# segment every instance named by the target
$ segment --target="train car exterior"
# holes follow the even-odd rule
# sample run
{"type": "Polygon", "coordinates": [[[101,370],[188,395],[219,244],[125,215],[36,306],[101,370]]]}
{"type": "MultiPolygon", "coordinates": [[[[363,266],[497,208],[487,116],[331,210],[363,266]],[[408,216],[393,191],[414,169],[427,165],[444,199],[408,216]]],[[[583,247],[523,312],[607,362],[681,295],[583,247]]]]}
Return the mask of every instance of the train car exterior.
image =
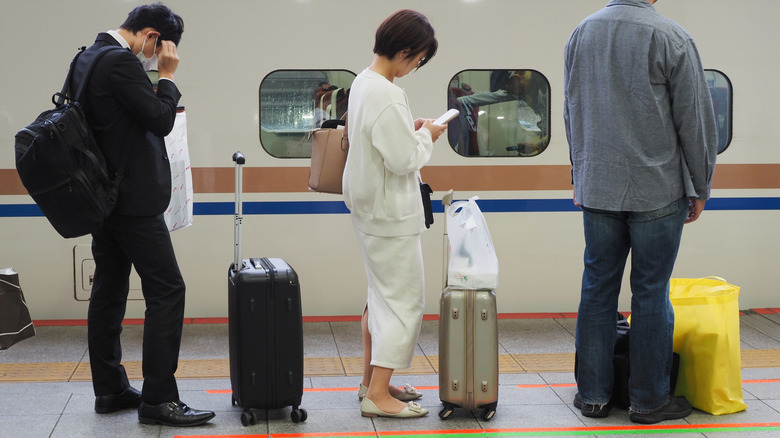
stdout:
{"type": "MultiPolygon", "coordinates": [[[[192,319],[227,316],[226,271],[232,258],[233,152],[240,149],[245,155],[244,257],[284,257],[300,275],[304,316],[359,315],[364,305],[366,282],[358,247],[342,197],[307,190],[310,143],[307,133],[323,118],[340,117],[351,79],[371,63],[374,30],[394,10],[413,7],[427,15],[435,27],[440,49],[428,66],[396,82],[406,90],[414,116],[433,118],[458,105],[462,116],[436,143],[433,158],[421,175],[434,188],[434,205],[449,188],[459,200],[479,195],[501,264],[497,306],[500,313],[576,312],[579,299],[584,244],[580,214],[573,205],[568,150],[563,124],[563,47],[573,29],[586,16],[604,6],[608,0],[442,0],[410,1],[320,0],[170,0],[165,3],[184,18],[185,30],[179,49],[181,61],[176,76],[188,122],[188,138],[194,185],[194,225],[172,234],[179,262],[188,288],[186,315],[192,319]]],[[[780,125],[776,105],[780,98],[780,29],[777,25],[780,3],[773,0],[689,0],[657,2],[656,10],[684,26],[696,41],[716,101],[722,145],[714,180],[713,197],[699,221],[686,226],[674,277],[720,276],[741,287],[740,308],[780,307],[775,276],[780,259],[780,125]]],[[[98,32],[118,28],[137,0],[92,1],[4,0],[0,34],[3,75],[0,99],[0,137],[7,141],[0,158],[0,267],[13,266],[19,273],[34,320],[85,319],[91,270],[90,238],[61,239],[38,210],[17,177],[12,146],[14,134],[50,106],[51,93],[59,90],[77,46],[89,46],[98,32]]],[[[422,237],[426,274],[426,314],[437,314],[442,284],[442,212],[438,205],[435,224],[422,237]]],[[[144,308],[136,278],[126,316],[140,319],[144,308]]],[[[621,297],[621,310],[630,308],[627,282],[621,297]]]]}

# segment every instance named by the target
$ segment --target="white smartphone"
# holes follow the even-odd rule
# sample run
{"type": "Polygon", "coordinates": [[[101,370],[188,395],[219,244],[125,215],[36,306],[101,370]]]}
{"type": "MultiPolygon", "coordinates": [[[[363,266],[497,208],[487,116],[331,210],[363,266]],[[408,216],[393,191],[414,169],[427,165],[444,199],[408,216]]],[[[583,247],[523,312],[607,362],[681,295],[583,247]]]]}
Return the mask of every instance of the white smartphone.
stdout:
{"type": "Polygon", "coordinates": [[[449,110],[433,122],[433,124],[438,125],[443,125],[447,123],[459,115],[459,111],[456,109],[449,109],[449,110]]]}

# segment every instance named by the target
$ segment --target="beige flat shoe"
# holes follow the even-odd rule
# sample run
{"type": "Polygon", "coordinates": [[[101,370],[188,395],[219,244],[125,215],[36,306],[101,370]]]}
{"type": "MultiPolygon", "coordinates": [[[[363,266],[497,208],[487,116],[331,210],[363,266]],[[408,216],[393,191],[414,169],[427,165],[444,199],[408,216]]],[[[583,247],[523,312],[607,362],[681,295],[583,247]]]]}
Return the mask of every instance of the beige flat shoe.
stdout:
{"type": "MultiPolygon", "coordinates": [[[[403,391],[394,397],[398,400],[406,402],[416,400],[422,397],[422,393],[416,390],[417,389],[408,384],[407,384],[402,387],[403,391]]],[[[359,388],[358,397],[361,402],[369,389],[361,383],[359,388]]]]}
{"type": "Polygon", "coordinates": [[[381,411],[376,406],[371,400],[366,397],[364,397],[361,403],[361,415],[365,417],[379,417],[377,416],[393,418],[416,418],[424,416],[428,414],[430,411],[424,408],[418,403],[414,402],[409,402],[405,408],[400,412],[396,414],[392,414],[381,411]]]}
{"type": "Polygon", "coordinates": [[[403,388],[403,391],[393,397],[398,400],[406,402],[416,400],[422,397],[422,393],[416,390],[417,389],[407,383],[403,388]]]}

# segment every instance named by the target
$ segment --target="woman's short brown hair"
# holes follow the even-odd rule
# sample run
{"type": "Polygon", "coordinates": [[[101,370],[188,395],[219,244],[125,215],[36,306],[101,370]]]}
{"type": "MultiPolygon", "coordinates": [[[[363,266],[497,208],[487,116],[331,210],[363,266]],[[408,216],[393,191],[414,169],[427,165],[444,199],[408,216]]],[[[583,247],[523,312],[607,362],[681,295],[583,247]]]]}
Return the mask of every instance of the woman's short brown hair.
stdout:
{"type": "Polygon", "coordinates": [[[408,56],[415,57],[424,51],[425,55],[417,67],[422,67],[434,56],[437,50],[438,44],[434,34],[434,29],[426,17],[422,14],[412,10],[405,9],[396,12],[387,18],[377,29],[375,39],[374,53],[392,60],[398,52],[409,49],[408,56]]]}

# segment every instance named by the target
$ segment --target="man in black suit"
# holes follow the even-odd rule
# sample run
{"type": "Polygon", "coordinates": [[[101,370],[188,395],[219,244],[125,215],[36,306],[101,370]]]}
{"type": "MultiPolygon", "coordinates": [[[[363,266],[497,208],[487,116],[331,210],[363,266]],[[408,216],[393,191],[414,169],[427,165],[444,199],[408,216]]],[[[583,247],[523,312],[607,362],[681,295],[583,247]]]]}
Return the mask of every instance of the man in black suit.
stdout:
{"type": "Polygon", "coordinates": [[[176,426],[192,426],[205,423],[215,416],[214,412],[191,409],[180,401],[175,377],[182,334],[185,299],[185,285],[179,269],[163,214],[169,203],[171,192],[171,174],[163,137],[172,130],[180,94],[173,80],[179,60],[176,49],[183,31],[183,20],[164,5],[156,3],[135,8],[119,29],[98,34],[96,42],[81,55],[75,68],[71,89],[75,90],[84,80],[87,68],[101,47],[116,46],[126,50],[111,50],[96,64],[81,101],[86,117],[105,156],[112,176],[118,174],[124,157],[125,162],[117,206],[102,228],[93,233],[92,250],[96,266],[88,316],[88,343],[94,391],[96,396],[95,409],[99,414],[137,407],[140,423],[176,426]],[[141,279],[146,306],[143,342],[143,383],[142,393],[131,387],[121,362],[122,354],[120,339],[128,294],[131,265],[135,267],[141,279]],[[159,79],[156,94],[143,65],[156,56],[159,79]]]}

